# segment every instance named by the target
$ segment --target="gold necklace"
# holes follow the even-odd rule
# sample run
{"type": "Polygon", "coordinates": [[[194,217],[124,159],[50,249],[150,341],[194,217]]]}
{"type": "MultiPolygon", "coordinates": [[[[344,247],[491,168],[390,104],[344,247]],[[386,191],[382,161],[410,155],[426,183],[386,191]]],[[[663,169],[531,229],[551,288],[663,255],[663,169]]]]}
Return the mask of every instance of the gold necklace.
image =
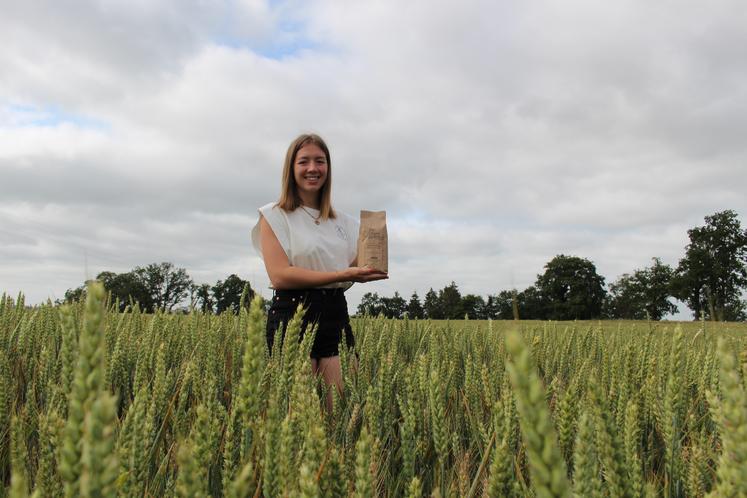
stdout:
{"type": "Polygon", "coordinates": [[[321,213],[317,216],[316,217],[311,214],[303,205],[299,206],[313,219],[315,224],[317,225],[321,225],[320,224],[319,218],[321,217],[321,213]]]}

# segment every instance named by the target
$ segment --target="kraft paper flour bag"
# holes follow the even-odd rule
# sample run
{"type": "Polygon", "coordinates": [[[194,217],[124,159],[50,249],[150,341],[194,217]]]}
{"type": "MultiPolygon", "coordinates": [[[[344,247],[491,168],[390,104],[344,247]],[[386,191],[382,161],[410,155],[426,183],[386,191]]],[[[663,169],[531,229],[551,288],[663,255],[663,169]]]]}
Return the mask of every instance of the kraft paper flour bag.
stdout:
{"type": "Polygon", "coordinates": [[[360,217],[360,229],[358,241],[358,266],[368,266],[383,272],[388,272],[388,239],[386,223],[386,211],[380,211],[376,212],[361,210],[360,217]]]}

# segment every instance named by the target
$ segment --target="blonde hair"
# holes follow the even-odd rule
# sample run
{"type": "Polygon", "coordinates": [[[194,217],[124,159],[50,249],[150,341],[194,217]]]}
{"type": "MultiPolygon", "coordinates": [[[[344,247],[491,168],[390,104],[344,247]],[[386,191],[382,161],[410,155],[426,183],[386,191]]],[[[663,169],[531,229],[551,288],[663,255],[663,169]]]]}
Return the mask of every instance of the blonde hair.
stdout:
{"type": "Polygon", "coordinates": [[[287,151],[283,168],[281,194],[277,204],[278,206],[287,211],[293,211],[302,205],[301,199],[298,193],[294,173],[294,165],[298,151],[304,146],[310,144],[316,145],[325,153],[327,164],[327,177],[319,192],[320,198],[320,218],[324,220],[331,218],[337,218],[331,204],[331,184],[332,178],[330,153],[326,144],[322,138],[315,134],[302,134],[295,139],[290,145],[287,151]]]}

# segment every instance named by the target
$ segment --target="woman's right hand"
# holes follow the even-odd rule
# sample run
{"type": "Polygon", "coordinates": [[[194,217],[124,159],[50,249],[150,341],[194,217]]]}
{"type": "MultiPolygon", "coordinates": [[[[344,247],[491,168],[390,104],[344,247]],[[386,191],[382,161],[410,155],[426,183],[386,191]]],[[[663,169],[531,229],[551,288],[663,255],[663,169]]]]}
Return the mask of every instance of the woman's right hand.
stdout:
{"type": "Polygon", "coordinates": [[[345,280],[348,281],[357,282],[361,283],[385,279],[388,279],[388,273],[380,271],[367,266],[360,267],[354,266],[344,270],[345,274],[345,280]]]}

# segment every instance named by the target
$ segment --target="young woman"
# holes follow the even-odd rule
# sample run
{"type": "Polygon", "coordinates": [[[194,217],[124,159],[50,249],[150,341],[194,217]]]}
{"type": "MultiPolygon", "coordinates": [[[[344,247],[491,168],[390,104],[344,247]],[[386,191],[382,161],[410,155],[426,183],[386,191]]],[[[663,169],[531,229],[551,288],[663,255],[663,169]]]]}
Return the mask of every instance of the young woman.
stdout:
{"type": "Polygon", "coordinates": [[[302,325],[303,331],[311,324],[317,324],[317,331],[311,354],[312,372],[322,375],[327,386],[333,384],[342,389],[339,347],[344,330],[347,346],[354,346],[354,338],[350,324],[344,292],[355,282],[366,282],[388,278],[387,274],[367,267],[358,267],[356,262],[358,230],[358,220],[333,208],[331,202],[331,161],[328,147],[318,135],[304,134],[295,139],[288,148],[283,169],[281,194],[278,202],[265,205],[259,209],[260,217],[252,232],[253,245],[263,259],[274,293],[267,320],[266,339],[271,351],[275,340],[282,340],[286,324],[300,303],[307,308],[302,325]]]}

